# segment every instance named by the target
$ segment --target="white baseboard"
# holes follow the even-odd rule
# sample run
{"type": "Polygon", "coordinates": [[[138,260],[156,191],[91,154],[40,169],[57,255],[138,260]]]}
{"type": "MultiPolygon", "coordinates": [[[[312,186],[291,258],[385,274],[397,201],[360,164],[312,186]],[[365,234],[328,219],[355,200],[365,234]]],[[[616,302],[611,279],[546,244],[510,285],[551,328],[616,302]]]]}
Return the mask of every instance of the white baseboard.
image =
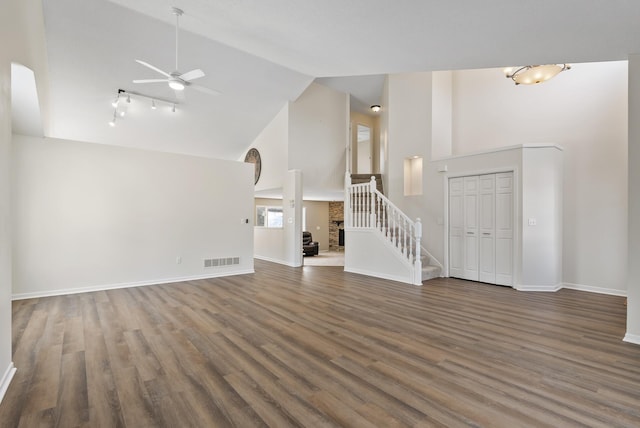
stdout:
{"type": "Polygon", "coordinates": [[[635,344],[640,345],[640,335],[636,335],[627,333],[622,340],[626,342],[635,344]]]}
{"type": "Polygon", "coordinates": [[[355,273],[358,274],[369,276],[395,281],[409,284],[414,285],[411,277],[403,277],[391,275],[383,274],[377,272],[373,272],[365,270],[349,268],[345,268],[345,272],[355,273]]]}
{"type": "Polygon", "coordinates": [[[12,300],[21,300],[35,298],[75,294],[88,292],[103,291],[113,289],[127,288],[152,285],[156,285],[188,281],[207,279],[229,276],[255,273],[254,269],[246,269],[242,270],[238,270],[221,272],[214,274],[198,275],[182,277],[178,277],[126,283],[110,284],[106,284],[94,286],[54,290],[12,294],[12,300]]]}
{"type": "Polygon", "coordinates": [[[563,284],[560,283],[555,285],[531,285],[519,284],[512,287],[519,291],[525,291],[548,292],[556,292],[562,288],[563,284]]]}
{"type": "Polygon", "coordinates": [[[579,284],[568,283],[564,283],[563,288],[571,289],[575,290],[584,291],[602,294],[612,295],[626,297],[628,292],[625,290],[614,289],[599,287],[585,285],[579,284]]]}
{"type": "Polygon", "coordinates": [[[9,385],[15,374],[16,369],[13,363],[10,363],[2,378],[0,380],[0,403],[1,403],[8,389],[9,385]]]}

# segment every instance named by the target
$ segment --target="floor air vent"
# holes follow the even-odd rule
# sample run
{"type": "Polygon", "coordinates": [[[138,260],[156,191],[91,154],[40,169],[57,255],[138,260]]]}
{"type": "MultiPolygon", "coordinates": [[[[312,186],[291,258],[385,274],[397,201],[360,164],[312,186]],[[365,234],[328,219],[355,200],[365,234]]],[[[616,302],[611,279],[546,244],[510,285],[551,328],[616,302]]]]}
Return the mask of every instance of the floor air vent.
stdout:
{"type": "Polygon", "coordinates": [[[241,263],[239,257],[230,257],[226,258],[204,259],[204,267],[206,268],[223,267],[221,266],[237,265],[241,263]]]}

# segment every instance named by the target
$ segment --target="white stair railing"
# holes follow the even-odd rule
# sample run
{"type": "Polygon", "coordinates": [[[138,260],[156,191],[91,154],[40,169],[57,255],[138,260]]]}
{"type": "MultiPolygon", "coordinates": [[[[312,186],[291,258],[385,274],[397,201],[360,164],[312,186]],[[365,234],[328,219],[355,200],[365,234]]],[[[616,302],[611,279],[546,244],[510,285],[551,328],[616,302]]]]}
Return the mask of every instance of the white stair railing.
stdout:
{"type": "Polygon", "coordinates": [[[421,247],[422,227],[420,217],[413,221],[377,189],[375,178],[372,176],[369,183],[351,184],[350,177],[347,173],[345,180],[345,228],[360,229],[372,229],[378,232],[390,245],[397,252],[413,266],[414,274],[414,284],[421,284],[422,270],[422,264],[420,255],[421,247]]]}

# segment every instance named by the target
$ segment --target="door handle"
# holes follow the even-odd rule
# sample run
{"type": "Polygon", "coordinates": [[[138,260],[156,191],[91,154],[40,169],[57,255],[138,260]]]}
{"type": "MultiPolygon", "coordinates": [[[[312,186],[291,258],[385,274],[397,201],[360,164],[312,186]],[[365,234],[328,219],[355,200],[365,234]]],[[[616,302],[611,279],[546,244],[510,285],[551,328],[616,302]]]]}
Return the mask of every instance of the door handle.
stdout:
{"type": "Polygon", "coordinates": [[[487,232],[483,232],[483,235],[487,236],[485,235],[491,235],[491,233],[487,232]]]}

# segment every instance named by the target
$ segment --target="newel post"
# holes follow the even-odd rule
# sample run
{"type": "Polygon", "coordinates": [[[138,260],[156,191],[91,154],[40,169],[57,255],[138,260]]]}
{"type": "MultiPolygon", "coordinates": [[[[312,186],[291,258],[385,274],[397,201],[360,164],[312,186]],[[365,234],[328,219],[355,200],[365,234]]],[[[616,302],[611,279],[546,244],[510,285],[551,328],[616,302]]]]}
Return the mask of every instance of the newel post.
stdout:
{"type": "Polygon", "coordinates": [[[369,227],[375,227],[376,223],[376,213],[375,209],[376,199],[376,192],[377,187],[376,183],[375,176],[371,176],[369,194],[370,192],[370,213],[369,220],[370,222],[369,227]]]}
{"type": "Polygon", "coordinates": [[[345,193],[344,197],[343,212],[344,228],[351,227],[352,223],[351,193],[351,175],[348,170],[346,173],[345,171],[344,188],[345,193]]]}
{"type": "Polygon", "coordinates": [[[422,285],[422,273],[421,250],[422,224],[420,218],[416,218],[415,227],[415,252],[414,273],[415,279],[414,283],[417,285],[422,285]]]}

